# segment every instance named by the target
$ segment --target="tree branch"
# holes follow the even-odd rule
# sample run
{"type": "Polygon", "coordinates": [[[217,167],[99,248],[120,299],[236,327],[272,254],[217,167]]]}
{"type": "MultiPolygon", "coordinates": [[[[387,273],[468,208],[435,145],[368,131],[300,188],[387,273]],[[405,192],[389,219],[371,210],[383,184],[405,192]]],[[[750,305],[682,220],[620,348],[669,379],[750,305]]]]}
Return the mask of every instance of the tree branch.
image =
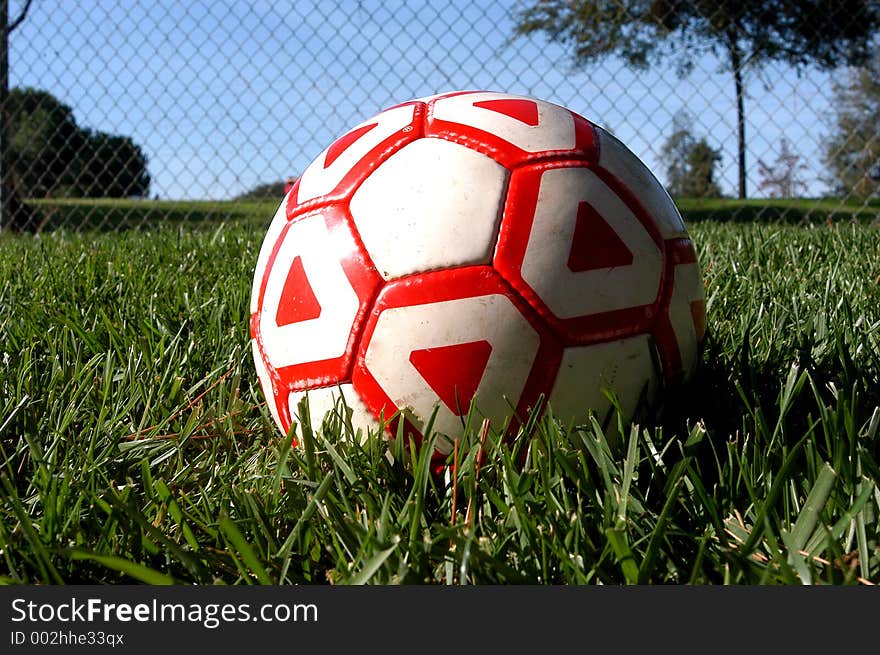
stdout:
{"type": "Polygon", "coordinates": [[[7,31],[9,34],[13,31],[22,23],[26,16],[30,6],[33,0],[26,0],[25,4],[21,11],[20,15],[8,26],[7,31]]]}

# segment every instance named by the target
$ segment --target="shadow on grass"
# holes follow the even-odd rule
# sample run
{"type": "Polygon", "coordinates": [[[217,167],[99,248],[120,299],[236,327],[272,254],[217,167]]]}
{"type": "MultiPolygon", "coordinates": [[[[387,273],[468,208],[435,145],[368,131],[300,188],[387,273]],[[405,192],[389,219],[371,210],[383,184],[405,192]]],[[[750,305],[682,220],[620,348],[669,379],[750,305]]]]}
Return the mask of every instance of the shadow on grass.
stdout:
{"type": "Polygon", "coordinates": [[[698,421],[704,425],[707,438],[685,447],[685,454],[693,456],[708,488],[719,481],[719,459],[723,461],[731,447],[746,456],[754,470],[777,471],[788,451],[809,435],[810,447],[820,459],[837,467],[855,460],[855,451],[862,448],[858,435],[880,405],[880,359],[862,368],[854,366],[845,344],[841,342],[837,350],[821,360],[814,359],[806,346],[798,350],[798,362],[760,359],[743,347],[732,357],[724,355],[719,344],[709,336],[707,340],[701,366],[690,383],[667,390],[661,424],[665,434],[687,435],[698,421]]]}

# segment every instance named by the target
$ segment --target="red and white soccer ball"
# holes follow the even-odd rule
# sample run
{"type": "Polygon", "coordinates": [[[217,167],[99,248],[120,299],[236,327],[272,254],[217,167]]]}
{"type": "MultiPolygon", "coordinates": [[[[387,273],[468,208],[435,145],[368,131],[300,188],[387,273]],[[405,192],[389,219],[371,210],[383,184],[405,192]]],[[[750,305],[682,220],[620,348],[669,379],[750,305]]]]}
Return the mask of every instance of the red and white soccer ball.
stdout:
{"type": "Polygon", "coordinates": [[[566,108],[536,99],[489,92],[455,92],[403,103],[379,113],[339,138],[314,160],[286,196],[269,227],[257,261],[250,310],[254,361],[272,416],[285,435],[297,420],[298,403],[306,393],[315,429],[342,394],[354,425],[368,430],[395,416],[386,429],[395,434],[398,420],[404,420],[406,433],[417,439],[435,410],[435,431],[449,438],[459,437],[473,400],[478,423],[488,417],[495,429],[510,428],[544,397],[562,422],[583,422],[591,409],[602,421],[613,407],[604,390],[614,393],[627,421],[640,405],[651,406],[664,385],[685,380],[693,373],[705,325],[704,290],[694,248],[675,204],[643,163],[615,137],[566,108]]]}

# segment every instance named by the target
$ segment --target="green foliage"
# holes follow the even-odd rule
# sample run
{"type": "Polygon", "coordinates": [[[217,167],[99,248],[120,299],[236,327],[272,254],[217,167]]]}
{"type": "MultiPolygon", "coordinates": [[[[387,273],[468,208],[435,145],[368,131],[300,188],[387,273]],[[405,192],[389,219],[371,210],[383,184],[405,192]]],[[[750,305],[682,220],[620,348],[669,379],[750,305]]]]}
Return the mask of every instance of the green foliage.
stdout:
{"type": "Polygon", "coordinates": [[[237,196],[236,200],[273,200],[279,203],[285,194],[285,189],[287,182],[283,180],[259,184],[241,195],[237,196]]]}
{"type": "Polygon", "coordinates": [[[674,130],[661,149],[661,157],[667,167],[667,190],[673,197],[714,198],[721,196],[721,192],[715,179],[716,167],[721,161],[721,151],[711,147],[703,136],[698,140],[692,133],[690,116],[685,112],[678,112],[675,117],[673,123],[674,130]]]}
{"type": "Polygon", "coordinates": [[[111,197],[148,196],[151,179],[147,169],[147,159],[142,149],[131,138],[78,127],[71,109],[47,92],[28,88],[22,89],[15,88],[9,94],[10,136],[13,166],[12,172],[16,190],[22,197],[41,198],[47,195],[73,197],[111,197]]]}
{"type": "Polygon", "coordinates": [[[880,27],[880,5],[873,0],[766,0],[747,2],[732,0],[537,0],[516,15],[516,35],[541,33],[569,49],[576,64],[583,66],[609,56],[619,56],[632,67],[643,69],[657,61],[671,56],[682,75],[690,70],[695,57],[707,52],[719,53],[733,74],[737,109],[739,198],[746,198],[746,148],[743,74],[746,68],[772,61],[785,62],[800,68],[811,64],[827,70],[842,65],[860,65],[869,60],[874,37],[880,27]]]}
{"type": "Polygon", "coordinates": [[[112,198],[143,197],[148,195],[151,179],[147,169],[147,159],[140,146],[136,145],[130,137],[108,134],[87,129],[83,130],[84,142],[77,154],[77,159],[74,163],[75,173],[72,185],[66,188],[58,187],[59,195],[79,197],[107,197],[112,198]]]}
{"type": "Polygon", "coordinates": [[[880,165],[880,51],[873,59],[871,65],[849,71],[844,81],[835,83],[836,101],[834,105],[835,128],[827,143],[825,159],[832,176],[831,180],[839,194],[863,198],[869,197],[880,190],[880,181],[871,178],[871,169],[880,165]]]}
{"type": "Polygon", "coordinates": [[[472,438],[460,448],[458,468],[446,477],[431,475],[429,451],[371,435],[359,446],[343,406],[326,416],[321,431],[295,429],[298,446],[277,434],[259,389],[249,352],[247,319],[252,270],[266,222],[245,222],[197,231],[168,226],[149,232],[0,236],[0,334],[0,577],[12,583],[502,583],[856,584],[880,579],[880,228],[868,225],[811,226],[701,222],[691,225],[707,287],[710,330],[694,384],[670,392],[661,423],[620,427],[621,440],[609,441],[595,421],[572,427],[534,416],[511,444],[472,438]]]}
{"type": "Polygon", "coordinates": [[[694,54],[719,49],[724,52],[737,51],[742,60],[757,65],[770,60],[784,61],[798,66],[814,64],[824,68],[865,62],[871,54],[871,40],[880,22],[880,9],[870,0],[815,0],[743,2],[739,0],[538,0],[517,14],[516,34],[546,33],[549,38],[570,47],[576,62],[582,65],[609,55],[617,55],[636,68],[644,68],[657,59],[670,55],[675,56],[683,70],[687,70],[694,54]]]}
{"type": "Polygon", "coordinates": [[[721,197],[721,192],[715,179],[715,172],[717,164],[721,161],[721,151],[711,147],[705,139],[701,138],[693,144],[689,151],[687,159],[687,175],[683,183],[682,194],[687,197],[702,198],[721,197]]]}
{"type": "Polygon", "coordinates": [[[13,174],[16,186],[22,196],[40,197],[58,185],[73,185],[75,176],[70,163],[75,160],[83,139],[80,131],[76,124],[71,108],[63,104],[48,92],[31,89],[12,89],[9,95],[8,102],[10,143],[13,155],[13,174]]]}

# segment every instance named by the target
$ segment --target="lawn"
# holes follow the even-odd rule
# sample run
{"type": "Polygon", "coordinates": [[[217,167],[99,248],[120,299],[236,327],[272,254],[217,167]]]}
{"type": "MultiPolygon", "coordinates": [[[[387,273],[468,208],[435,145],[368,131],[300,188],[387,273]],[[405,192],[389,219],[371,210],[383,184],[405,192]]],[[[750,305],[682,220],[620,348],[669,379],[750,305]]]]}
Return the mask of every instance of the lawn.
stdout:
{"type": "Polygon", "coordinates": [[[717,222],[781,222],[801,225],[834,222],[853,222],[866,223],[877,222],[880,215],[880,198],[859,199],[851,198],[844,200],[836,198],[754,199],[743,200],[730,198],[683,198],[676,201],[681,213],[689,224],[705,220],[717,222]]]}
{"type": "MultiPolygon", "coordinates": [[[[209,201],[192,200],[178,201],[139,199],[89,199],[61,198],[57,199],[28,199],[28,204],[33,210],[36,221],[47,231],[63,228],[106,231],[174,224],[189,226],[209,225],[221,221],[229,222],[252,221],[257,223],[274,214],[277,199],[257,200],[209,201]]],[[[854,198],[843,201],[837,198],[762,199],[742,200],[727,198],[682,198],[675,201],[688,224],[709,220],[716,222],[782,222],[790,224],[815,224],[831,222],[852,222],[869,223],[880,220],[880,199],[863,200],[854,198]]]]}
{"type": "Polygon", "coordinates": [[[34,219],[44,231],[51,231],[61,228],[74,228],[80,230],[111,231],[171,224],[195,227],[223,222],[235,222],[243,220],[257,222],[273,215],[278,204],[277,200],[257,201],[253,200],[221,201],[208,200],[166,201],[142,199],[87,199],[65,198],[61,199],[30,199],[26,202],[34,212],[34,219]]]}
{"type": "Polygon", "coordinates": [[[240,220],[194,229],[179,222],[152,230],[99,233],[46,232],[38,237],[0,235],[0,509],[0,580],[10,583],[526,583],[871,584],[880,578],[880,226],[845,222],[804,226],[779,223],[693,220],[691,226],[707,286],[709,331],[697,380],[689,387],[670,391],[661,422],[624,427],[622,442],[609,442],[595,422],[565,431],[548,416],[531,419],[515,442],[464,450],[454,476],[436,477],[429,472],[429,445],[404,457],[403,442],[371,437],[362,447],[344,439],[345,422],[331,416],[320,433],[299,432],[300,448],[276,434],[257,384],[249,352],[247,318],[252,269],[271,208],[260,221],[240,220]]]}

